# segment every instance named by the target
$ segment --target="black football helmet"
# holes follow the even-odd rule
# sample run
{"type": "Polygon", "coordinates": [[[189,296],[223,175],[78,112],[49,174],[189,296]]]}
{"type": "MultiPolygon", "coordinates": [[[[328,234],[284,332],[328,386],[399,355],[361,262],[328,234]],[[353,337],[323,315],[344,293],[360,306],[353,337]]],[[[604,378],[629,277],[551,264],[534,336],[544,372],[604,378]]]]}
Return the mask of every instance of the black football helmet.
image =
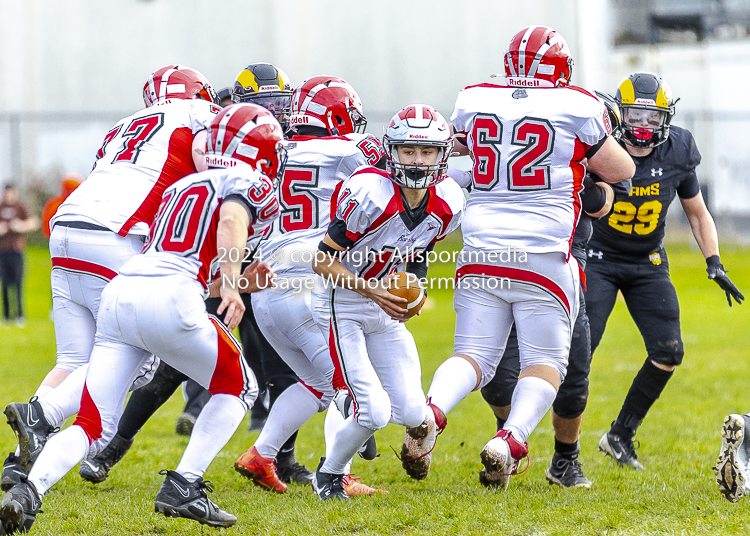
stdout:
{"type": "Polygon", "coordinates": [[[636,72],[622,82],[616,92],[615,99],[620,108],[622,118],[623,138],[626,144],[639,148],[648,148],[655,147],[665,142],[669,135],[669,126],[675,111],[675,105],[677,101],[673,99],[671,89],[658,75],[648,72],[636,72]]]}

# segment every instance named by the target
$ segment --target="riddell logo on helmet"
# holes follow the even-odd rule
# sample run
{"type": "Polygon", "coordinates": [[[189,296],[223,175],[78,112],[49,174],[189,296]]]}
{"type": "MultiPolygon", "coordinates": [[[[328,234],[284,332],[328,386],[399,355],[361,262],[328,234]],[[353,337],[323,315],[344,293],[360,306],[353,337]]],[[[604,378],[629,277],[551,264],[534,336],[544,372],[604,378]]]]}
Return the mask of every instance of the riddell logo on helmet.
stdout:
{"type": "Polygon", "coordinates": [[[237,163],[234,159],[226,158],[222,156],[218,155],[206,155],[205,160],[207,165],[213,167],[217,167],[228,168],[237,165],[237,163]]]}
{"type": "Polygon", "coordinates": [[[309,123],[309,118],[305,116],[303,116],[295,115],[290,118],[290,122],[292,125],[299,124],[305,124],[309,123]]]}
{"type": "Polygon", "coordinates": [[[506,80],[509,86],[516,87],[540,87],[541,85],[540,80],[529,78],[523,78],[507,77],[506,80]]]}
{"type": "Polygon", "coordinates": [[[429,137],[425,135],[413,134],[409,134],[409,138],[418,139],[426,139],[429,137]]]}

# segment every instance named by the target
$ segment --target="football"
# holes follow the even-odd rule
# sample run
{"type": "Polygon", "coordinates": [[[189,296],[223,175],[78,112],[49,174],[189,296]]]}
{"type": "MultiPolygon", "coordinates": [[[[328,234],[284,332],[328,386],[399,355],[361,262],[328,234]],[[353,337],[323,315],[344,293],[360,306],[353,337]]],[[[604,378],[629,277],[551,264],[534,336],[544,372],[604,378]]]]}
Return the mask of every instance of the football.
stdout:
{"type": "Polygon", "coordinates": [[[410,318],[418,313],[424,304],[426,299],[426,294],[415,275],[407,272],[397,272],[391,281],[388,289],[390,293],[408,300],[407,308],[408,312],[407,317],[410,318]]]}

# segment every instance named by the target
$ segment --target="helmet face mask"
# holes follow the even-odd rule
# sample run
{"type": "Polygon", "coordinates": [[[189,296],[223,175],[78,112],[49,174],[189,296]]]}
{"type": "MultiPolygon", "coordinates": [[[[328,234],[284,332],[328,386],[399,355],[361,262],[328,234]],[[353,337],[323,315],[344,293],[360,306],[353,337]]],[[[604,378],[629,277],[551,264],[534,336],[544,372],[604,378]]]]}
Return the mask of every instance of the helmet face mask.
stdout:
{"type": "Polygon", "coordinates": [[[623,120],[620,108],[618,104],[612,96],[606,93],[595,91],[596,96],[603,102],[607,110],[607,119],[609,122],[611,129],[611,137],[618,141],[622,138],[622,126],[623,120]]]}
{"type": "Polygon", "coordinates": [[[620,84],[615,97],[622,114],[623,139],[627,145],[637,148],[653,148],[665,142],[669,135],[669,126],[675,111],[675,105],[677,101],[672,99],[671,89],[656,73],[640,72],[632,75],[620,84]]]}
{"type": "Polygon", "coordinates": [[[361,100],[352,86],[341,78],[330,76],[316,76],[303,81],[294,91],[292,102],[292,114],[291,119],[292,129],[301,126],[311,126],[325,129],[330,135],[340,136],[352,133],[364,133],[367,122],[362,110],[361,100]]]}
{"type": "Polygon", "coordinates": [[[425,105],[410,105],[398,112],[392,119],[383,138],[383,143],[387,157],[386,170],[390,179],[402,187],[412,189],[423,189],[431,187],[443,180],[448,166],[447,161],[453,147],[453,141],[447,122],[433,107],[425,105]],[[423,147],[435,148],[437,152],[434,163],[424,163],[419,164],[402,162],[399,153],[399,148],[413,148],[418,154],[423,147]]]}
{"type": "Polygon", "coordinates": [[[261,106],[272,112],[281,125],[285,132],[289,129],[289,118],[291,113],[292,89],[287,75],[281,70],[269,63],[256,63],[248,65],[237,77],[232,88],[232,103],[249,103],[261,106]]]}

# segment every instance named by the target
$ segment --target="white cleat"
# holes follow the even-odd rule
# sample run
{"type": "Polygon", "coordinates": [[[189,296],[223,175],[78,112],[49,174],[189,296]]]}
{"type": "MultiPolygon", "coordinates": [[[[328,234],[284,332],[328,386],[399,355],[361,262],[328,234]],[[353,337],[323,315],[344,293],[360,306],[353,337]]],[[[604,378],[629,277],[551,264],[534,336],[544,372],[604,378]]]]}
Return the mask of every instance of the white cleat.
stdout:
{"type": "Polygon", "coordinates": [[[422,480],[428,476],[431,464],[431,455],[436,443],[437,436],[442,432],[447,423],[445,415],[438,407],[430,403],[428,398],[428,406],[431,410],[421,425],[411,428],[407,427],[400,457],[403,468],[410,477],[416,480],[422,480]]]}
{"type": "Polygon", "coordinates": [[[480,482],[487,487],[499,487],[504,489],[508,487],[510,476],[518,474],[518,470],[520,463],[524,458],[528,459],[528,443],[521,443],[512,436],[512,432],[502,429],[486,444],[481,453],[481,458],[484,468],[480,473],[480,482]]]}
{"type": "Polygon", "coordinates": [[[719,490],[725,498],[731,502],[737,502],[750,490],[746,489],[747,484],[748,459],[750,452],[750,442],[744,441],[747,428],[750,423],[750,417],[745,415],[731,414],[724,418],[724,422],[721,430],[722,444],[714,469],[719,490]]]}

